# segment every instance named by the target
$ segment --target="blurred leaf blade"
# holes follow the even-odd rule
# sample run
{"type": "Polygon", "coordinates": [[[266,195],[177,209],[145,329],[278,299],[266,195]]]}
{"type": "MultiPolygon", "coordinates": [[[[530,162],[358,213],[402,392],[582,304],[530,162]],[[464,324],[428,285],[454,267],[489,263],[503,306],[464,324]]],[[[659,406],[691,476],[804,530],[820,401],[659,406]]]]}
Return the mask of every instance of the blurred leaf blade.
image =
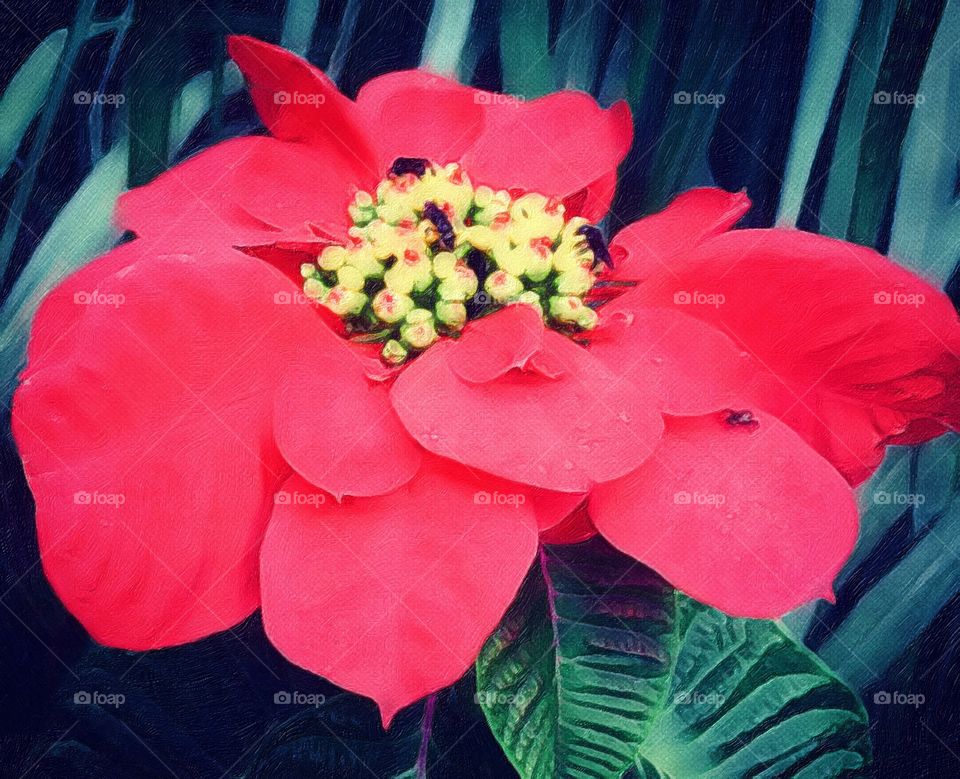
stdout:
{"type": "Polygon", "coordinates": [[[57,66],[65,46],[68,34],[67,29],[60,29],[47,36],[34,50],[17,71],[0,98],[0,115],[5,119],[0,125],[0,176],[6,171],[15,158],[26,131],[43,106],[51,87],[57,66]]]}

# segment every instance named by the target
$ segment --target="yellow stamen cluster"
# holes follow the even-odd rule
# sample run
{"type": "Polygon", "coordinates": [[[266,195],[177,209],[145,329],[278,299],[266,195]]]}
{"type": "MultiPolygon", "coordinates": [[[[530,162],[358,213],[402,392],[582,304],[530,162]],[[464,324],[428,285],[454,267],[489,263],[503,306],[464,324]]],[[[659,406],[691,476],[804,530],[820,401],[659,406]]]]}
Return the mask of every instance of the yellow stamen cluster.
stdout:
{"type": "Polygon", "coordinates": [[[303,264],[304,292],[344,319],[349,333],[359,340],[382,343],[381,355],[387,362],[399,364],[444,336],[455,336],[468,321],[512,302],[524,302],[540,310],[549,325],[570,332],[595,327],[597,313],[583,302],[595,279],[596,256],[582,231],[592,229],[582,217],[567,218],[561,201],[536,193],[512,193],[474,185],[458,163],[443,166],[425,161],[412,161],[422,163],[412,172],[391,172],[377,187],[375,195],[359,190],[348,208],[353,225],[347,246],[326,246],[315,263],[303,264]]]}

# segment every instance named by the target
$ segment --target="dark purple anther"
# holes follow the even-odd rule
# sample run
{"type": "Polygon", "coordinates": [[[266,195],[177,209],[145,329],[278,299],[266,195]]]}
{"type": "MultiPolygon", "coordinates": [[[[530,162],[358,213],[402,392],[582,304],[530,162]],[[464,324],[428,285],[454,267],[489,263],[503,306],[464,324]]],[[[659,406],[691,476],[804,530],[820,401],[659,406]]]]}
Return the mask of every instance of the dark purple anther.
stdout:
{"type": "Polygon", "coordinates": [[[421,158],[398,157],[394,162],[390,169],[389,173],[395,176],[399,176],[411,173],[421,178],[425,175],[428,160],[421,158]]]}
{"type": "Polygon", "coordinates": [[[759,421],[755,418],[750,410],[728,410],[726,413],[726,423],[733,426],[738,426],[755,427],[759,425],[759,421]]]}
{"type": "Polygon", "coordinates": [[[596,260],[605,264],[612,269],[613,267],[613,261],[605,241],[601,232],[597,227],[590,225],[585,225],[578,229],[577,233],[584,237],[596,260]]]}
{"type": "Polygon", "coordinates": [[[423,216],[433,223],[439,235],[439,244],[442,249],[446,251],[452,251],[455,245],[455,234],[451,223],[444,211],[433,202],[429,201],[424,204],[423,211],[423,216]]]}

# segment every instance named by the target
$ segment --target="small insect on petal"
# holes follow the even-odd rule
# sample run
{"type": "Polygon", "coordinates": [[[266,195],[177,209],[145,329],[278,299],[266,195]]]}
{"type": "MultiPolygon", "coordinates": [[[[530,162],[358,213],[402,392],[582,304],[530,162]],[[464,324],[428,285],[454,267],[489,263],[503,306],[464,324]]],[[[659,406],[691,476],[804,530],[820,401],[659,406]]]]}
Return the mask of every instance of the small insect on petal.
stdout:
{"type": "Polygon", "coordinates": [[[394,162],[389,171],[392,176],[399,176],[412,173],[421,179],[425,174],[428,161],[422,158],[398,157],[394,162]]]}
{"type": "Polygon", "coordinates": [[[429,201],[424,204],[423,211],[423,216],[428,220],[433,223],[439,236],[439,244],[443,251],[452,251],[455,246],[455,236],[453,228],[449,218],[442,208],[432,202],[429,201]]]}
{"type": "Polygon", "coordinates": [[[590,225],[583,225],[577,232],[584,237],[591,250],[594,255],[596,261],[603,263],[612,269],[613,267],[613,261],[605,241],[601,232],[597,227],[590,225]]]}

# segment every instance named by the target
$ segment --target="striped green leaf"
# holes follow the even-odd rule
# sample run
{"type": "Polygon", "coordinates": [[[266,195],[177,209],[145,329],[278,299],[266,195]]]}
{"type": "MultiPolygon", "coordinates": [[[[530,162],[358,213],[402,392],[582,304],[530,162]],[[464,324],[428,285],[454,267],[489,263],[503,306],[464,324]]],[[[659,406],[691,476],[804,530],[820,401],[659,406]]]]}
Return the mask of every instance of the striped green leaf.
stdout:
{"type": "Polygon", "coordinates": [[[478,700],[498,741],[521,777],[616,777],[629,767],[650,723],[650,713],[658,709],[666,692],[673,638],[675,593],[652,572],[596,539],[581,545],[546,547],[513,607],[483,649],[477,663],[478,700]]]}
{"type": "Polygon", "coordinates": [[[640,749],[641,758],[626,776],[691,778],[762,777],[850,777],[866,775],[871,756],[866,714],[857,696],[816,657],[773,622],[733,618],[684,598],[679,601],[678,620],[687,626],[676,659],[669,692],[640,749]]]}

